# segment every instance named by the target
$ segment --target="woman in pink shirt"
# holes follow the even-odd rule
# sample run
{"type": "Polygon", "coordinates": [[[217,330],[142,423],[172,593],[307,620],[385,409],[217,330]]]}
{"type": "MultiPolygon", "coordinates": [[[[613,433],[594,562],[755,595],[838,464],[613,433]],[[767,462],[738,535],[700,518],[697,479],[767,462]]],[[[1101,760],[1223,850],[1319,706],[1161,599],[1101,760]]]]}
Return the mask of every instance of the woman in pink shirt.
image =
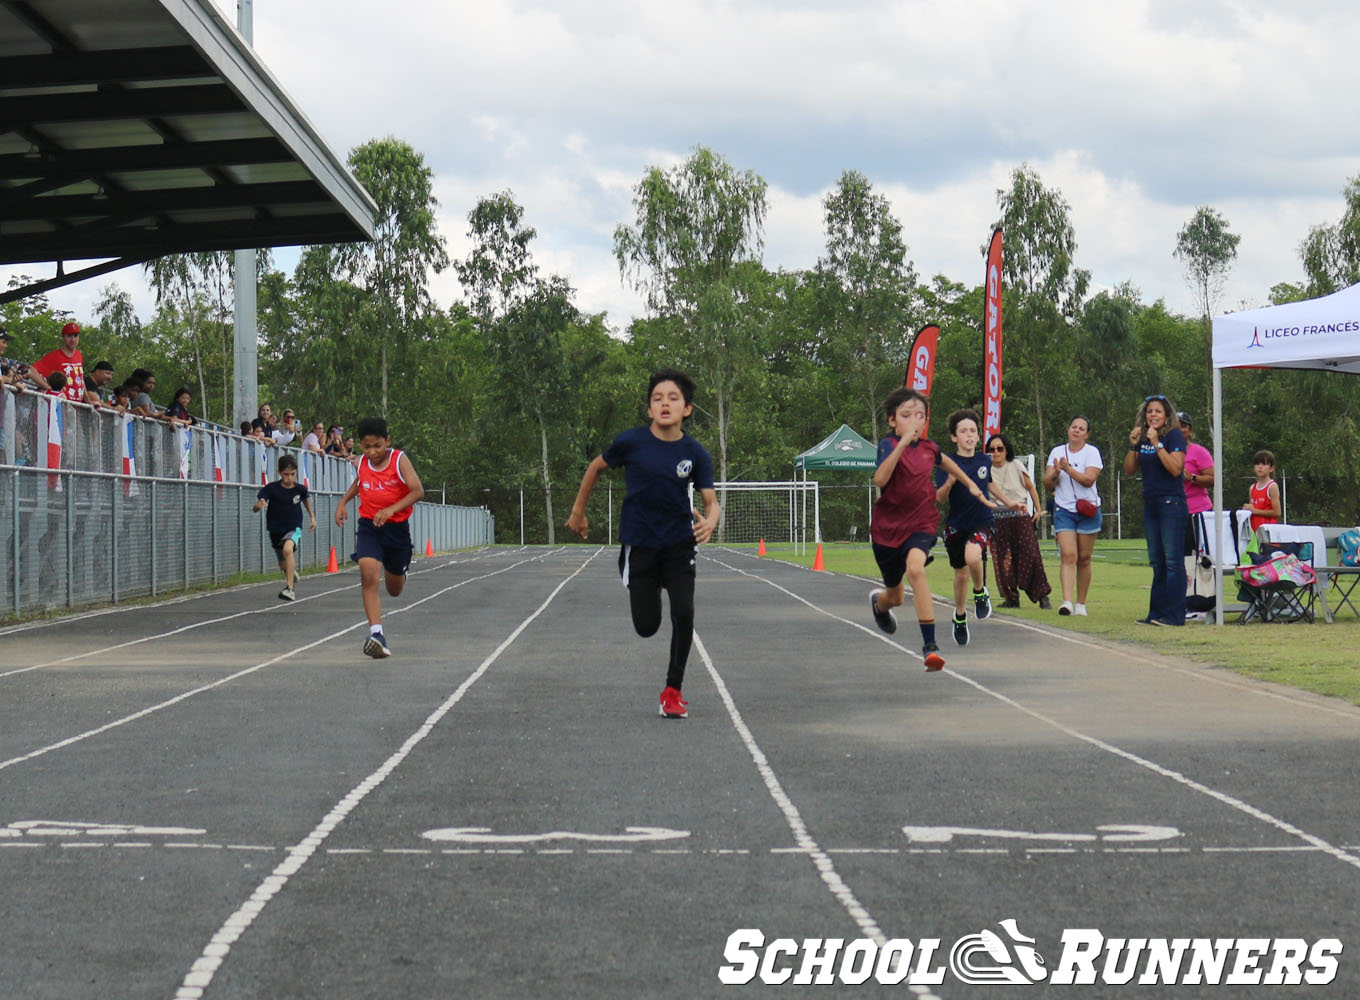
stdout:
{"type": "Polygon", "coordinates": [[[1214,484],[1213,456],[1208,449],[1194,442],[1192,420],[1187,411],[1179,411],[1177,415],[1179,426],[1187,441],[1186,456],[1182,473],[1189,517],[1188,522],[1186,555],[1192,555],[1207,551],[1206,541],[1207,525],[1203,515],[1213,509],[1210,491],[1214,484]]]}

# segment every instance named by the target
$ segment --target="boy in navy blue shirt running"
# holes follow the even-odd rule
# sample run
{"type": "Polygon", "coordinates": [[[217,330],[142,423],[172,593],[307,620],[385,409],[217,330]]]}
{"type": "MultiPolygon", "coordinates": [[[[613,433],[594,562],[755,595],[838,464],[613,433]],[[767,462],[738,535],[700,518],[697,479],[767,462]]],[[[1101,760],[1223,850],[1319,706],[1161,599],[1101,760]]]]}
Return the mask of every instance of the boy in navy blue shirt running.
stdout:
{"type": "Polygon", "coordinates": [[[307,486],[297,482],[297,460],[291,455],[282,455],[278,461],[279,479],[267,484],[258,491],[253,512],[266,508],[266,525],[279,565],[285,576],[285,586],[278,596],[281,600],[293,601],[295,597],[296,567],[296,548],[300,543],[302,531],[302,513],[304,505],[310,518],[310,529],[315,532],[316,520],[311,505],[307,486]]]}
{"type": "Polygon", "coordinates": [[[661,621],[661,590],[669,593],[672,630],[666,685],[660,695],[659,712],[665,718],[686,718],[688,702],[680,695],[685,669],[693,638],[696,545],[709,541],[722,515],[715,494],[712,461],[705,448],[683,430],[683,422],[693,413],[694,380],[676,369],[664,368],[652,375],[648,387],[648,412],[651,424],[622,432],[586,469],[566,527],[584,539],[588,534],[585,506],[601,474],[608,468],[626,467],[626,492],[620,515],[620,573],[628,590],[633,624],[639,636],[650,637],[658,631],[661,621]],[[700,493],[706,513],[701,518],[689,501],[690,484],[700,493]]]}
{"type": "Polygon", "coordinates": [[[957,451],[949,457],[971,482],[961,482],[956,475],[943,469],[936,469],[937,502],[948,499],[949,507],[946,523],[945,544],[950,563],[955,571],[954,586],[955,612],[952,623],[955,642],[967,646],[969,639],[966,611],[970,576],[976,617],[980,620],[988,618],[992,611],[989,594],[984,584],[982,557],[988,543],[993,522],[992,505],[975,495],[979,490],[983,498],[990,493],[998,499],[996,506],[1011,506],[989,475],[992,465],[990,457],[977,452],[980,436],[981,419],[973,409],[961,409],[950,414],[947,423],[950,437],[957,451]]]}

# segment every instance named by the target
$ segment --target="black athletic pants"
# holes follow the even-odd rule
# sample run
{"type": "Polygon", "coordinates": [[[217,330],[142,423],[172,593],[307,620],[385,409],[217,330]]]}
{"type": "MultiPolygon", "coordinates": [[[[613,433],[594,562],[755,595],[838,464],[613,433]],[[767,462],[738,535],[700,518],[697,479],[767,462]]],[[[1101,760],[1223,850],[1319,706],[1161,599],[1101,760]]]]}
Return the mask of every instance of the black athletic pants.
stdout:
{"type": "Polygon", "coordinates": [[[661,593],[663,589],[669,594],[672,631],[666,685],[680,690],[693,639],[696,543],[691,539],[677,545],[662,549],[625,545],[621,547],[619,562],[621,575],[629,593],[633,625],[639,636],[650,637],[659,630],[662,616],[661,593]]]}

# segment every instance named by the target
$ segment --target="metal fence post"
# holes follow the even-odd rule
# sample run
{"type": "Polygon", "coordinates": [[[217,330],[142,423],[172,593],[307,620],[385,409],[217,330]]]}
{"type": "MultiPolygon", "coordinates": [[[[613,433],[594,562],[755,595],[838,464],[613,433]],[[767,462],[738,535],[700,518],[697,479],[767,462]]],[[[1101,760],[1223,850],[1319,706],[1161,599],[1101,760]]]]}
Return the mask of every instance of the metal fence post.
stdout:
{"type": "Polygon", "coordinates": [[[13,606],[14,614],[18,616],[21,609],[20,587],[21,583],[20,558],[21,549],[20,540],[19,496],[20,492],[19,483],[20,472],[16,467],[13,474],[12,501],[11,507],[12,513],[12,568],[13,606]]]}
{"type": "Polygon", "coordinates": [[[211,560],[212,582],[217,585],[218,581],[218,500],[215,491],[210,495],[211,503],[211,523],[212,527],[211,542],[211,560]]]}
{"type": "Polygon", "coordinates": [[[182,483],[182,514],[181,525],[182,547],[184,555],[183,562],[183,586],[187,589],[189,585],[190,567],[189,522],[189,482],[185,479],[182,483]]]}
{"type": "Polygon", "coordinates": [[[116,603],[118,599],[118,586],[119,572],[118,557],[119,548],[118,541],[118,525],[121,511],[119,498],[120,494],[119,483],[115,483],[112,492],[110,509],[111,507],[111,601],[116,603]]]}
{"type": "Polygon", "coordinates": [[[157,483],[154,479],[149,483],[150,501],[148,509],[150,517],[150,541],[151,565],[150,569],[151,583],[151,593],[154,598],[158,592],[158,564],[155,556],[157,552],[156,527],[156,520],[155,513],[157,505],[156,501],[157,483]]]}
{"type": "Polygon", "coordinates": [[[74,608],[74,506],[73,483],[70,472],[64,472],[61,480],[65,486],[66,499],[65,522],[66,550],[65,554],[66,570],[66,607],[74,608]]]}

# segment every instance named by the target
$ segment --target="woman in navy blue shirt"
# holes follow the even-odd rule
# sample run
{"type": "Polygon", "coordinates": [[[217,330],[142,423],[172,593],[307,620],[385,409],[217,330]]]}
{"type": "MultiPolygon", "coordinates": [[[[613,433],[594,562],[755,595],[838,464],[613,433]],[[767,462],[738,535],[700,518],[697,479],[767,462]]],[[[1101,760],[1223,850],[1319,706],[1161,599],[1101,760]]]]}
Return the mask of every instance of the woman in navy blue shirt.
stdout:
{"type": "Polygon", "coordinates": [[[1153,570],[1148,615],[1138,622],[1153,625],[1184,626],[1186,610],[1186,581],[1184,565],[1184,541],[1188,517],[1182,477],[1186,453],[1186,440],[1172,416],[1176,411],[1165,395],[1153,395],[1145,398],[1129,436],[1129,449],[1122,466],[1126,476],[1141,471],[1144,506],[1144,528],[1149,562],[1153,570]]]}

